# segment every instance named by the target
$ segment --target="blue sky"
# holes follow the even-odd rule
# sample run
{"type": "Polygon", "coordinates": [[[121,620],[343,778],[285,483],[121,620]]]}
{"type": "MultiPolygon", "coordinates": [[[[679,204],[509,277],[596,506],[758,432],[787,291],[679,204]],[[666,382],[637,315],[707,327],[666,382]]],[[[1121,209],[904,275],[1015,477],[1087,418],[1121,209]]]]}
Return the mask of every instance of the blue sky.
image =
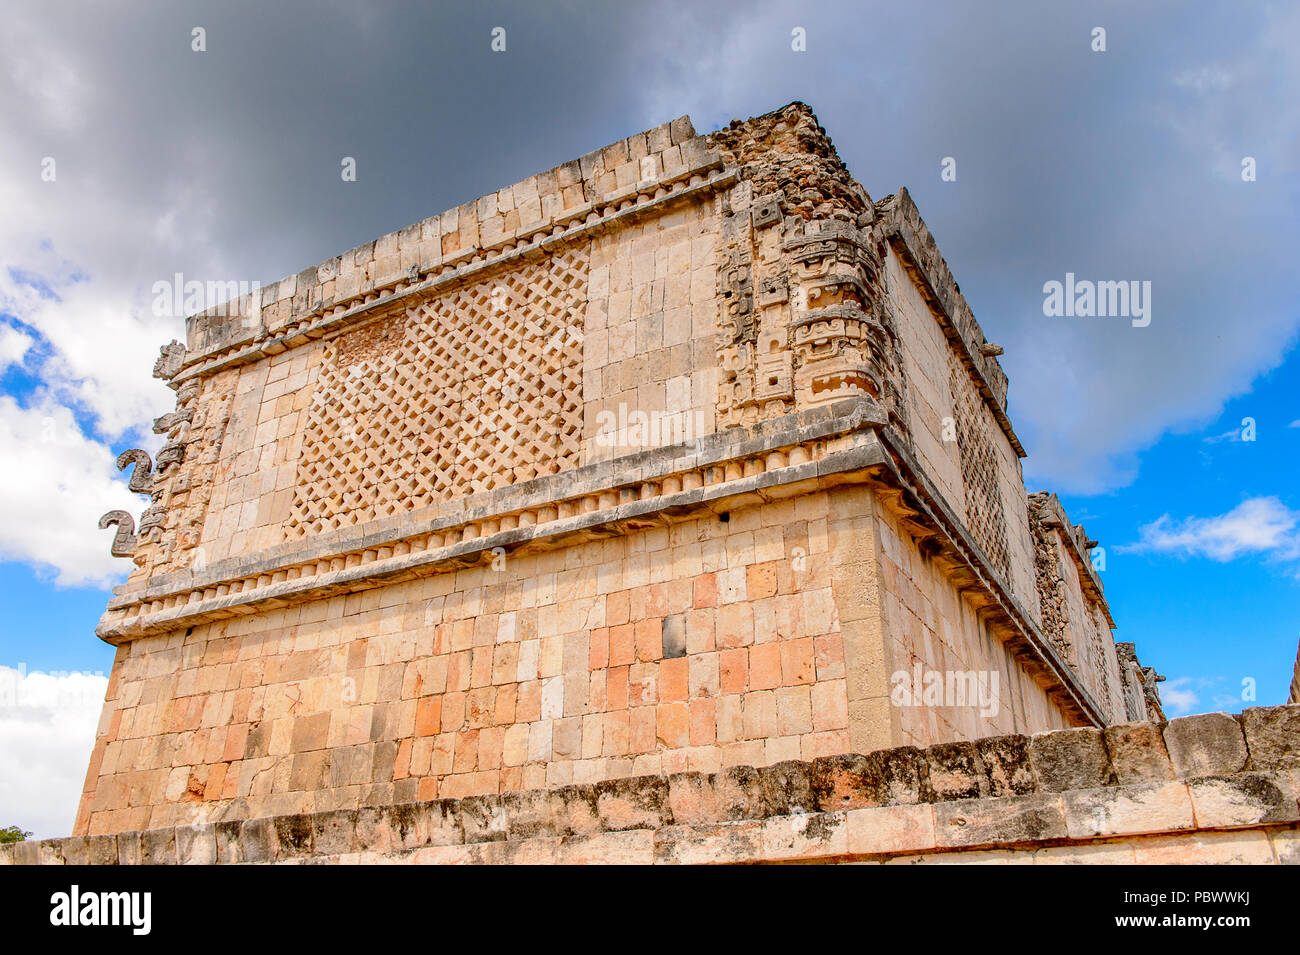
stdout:
{"type": "Polygon", "coordinates": [[[1131,484],[1097,496],[1062,495],[1068,513],[1105,547],[1104,590],[1118,625],[1115,639],[1136,642],[1142,659],[1169,677],[1161,688],[1171,713],[1226,710],[1285,702],[1300,636],[1300,554],[1294,550],[1296,527],[1292,525],[1280,545],[1243,550],[1231,558],[1210,556],[1194,544],[1199,538],[1193,529],[1184,546],[1149,552],[1125,552],[1122,547],[1143,541],[1142,529],[1165,515],[1210,516],[1226,514],[1247,500],[1274,497],[1293,515],[1300,511],[1300,484],[1294,479],[1300,464],[1300,348],[1292,346],[1278,368],[1260,377],[1246,394],[1228,401],[1222,415],[1201,430],[1166,435],[1140,455],[1139,475],[1131,484]],[[1255,419],[1255,441],[1240,440],[1246,418],[1255,419]],[[1253,680],[1255,700],[1242,699],[1247,678],[1253,680]]]}
{"type": "MultiPolygon", "coordinates": [[[[425,2],[218,4],[148,0],[117,9],[48,0],[14,0],[0,45],[0,438],[9,464],[0,473],[0,668],[108,672],[113,650],[92,636],[111,584],[125,573],[95,521],[110,508],[143,509],[112,462],[125,447],[158,448],[149,421],[173,407],[173,394],[149,375],[160,345],[183,336],[183,316],[152,313],[152,284],[180,272],[191,279],[269,283],[368,240],[685,113],[702,133],[798,99],[811,103],[847,165],[876,200],[907,186],[989,339],[1005,346],[1012,419],[1027,450],[1026,485],[1059,493],[1069,513],[1106,547],[1105,587],[1119,631],[1161,673],[1170,714],[1281,702],[1300,640],[1300,425],[1300,299],[1294,282],[1300,235],[1300,7],[1263,2],[1038,4],[787,2],[582,4],[485,3],[447,12],[425,2]],[[1152,325],[1045,317],[1042,286],[1071,272],[1088,279],[1151,281],[1152,325]],[[342,184],[338,164],[355,156],[358,180],[342,184]],[[507,29],[507,52],[489,50],[491,29],[507,29]],[[1239,440],[1245,417],[1255,419],[1255,441],[1239,440]],[[956,160],[956,182],[940,178],[944,159],[956,160]],[[194,27],[206,29],[206,50],[192,50],[194,27]],[[1242,700],[1242,679],[1256,680],[1256,700],[1242,700]],[[1256,179],[1242,180],[1243,158],[1255,160],[1256,179]],[[1097,27],[1106,29],[1106,50],[1092,48],[1097,27]],[[804,31],[806,50],[791,49],[794,29],[804,31]]],[[[0,725],[0,764],[20,757],[41,782],[15,794],[0,777],[0,813],[16,805],[52,834],[68,828],[99,708],[92,701],[71,711],[33,710],[0,725]]]]}

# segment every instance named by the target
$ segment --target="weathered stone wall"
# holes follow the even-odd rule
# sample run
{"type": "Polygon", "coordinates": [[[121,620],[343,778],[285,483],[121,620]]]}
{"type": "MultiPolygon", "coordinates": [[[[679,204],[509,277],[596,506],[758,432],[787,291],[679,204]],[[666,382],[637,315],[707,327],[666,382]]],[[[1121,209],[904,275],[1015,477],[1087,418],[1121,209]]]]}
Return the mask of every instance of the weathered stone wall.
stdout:
{"type": "Polygon", "coordinates": [[[124,644],[114,667],[104,732],[98,737],[80,829],[93,833],[174,825],[189,819],[239,818],[535,788],[638,774],[812,758],[849,749],[844,655],[830,582],[827,497],[824,493],[701,519],[437,576],[194,628],[193,633],[143,638],[124,644]]]}
{"type": "Polygon", "coordinates": [[[886,629],[891,638],[891,676],[902,674],[910,681],[919,666],[922,675],[936,673],[948,678],[974,679],[989,695],[993,705],[982,706],[964,683],[959,696],[948,694],[940,702],[899,706],[899,741],[910,745],[925,746],[940,742],[1016,732],[1032,732],[1050,728],[1063,728],[1071,724],[1043,685],[1031,678],[979,611],[937,563],[925,555],[893,514],[883,507],[878,510],[877,524],[881,548],[879,559],[885,602],[886,629]]]}
{"type": "Polygon", "coordinates": [[[479,795],[657,773],[724,768],[1124,719],[1126,704],[1098,581],[1083,573],[1067,613],[1073,658],[1045,637],[1019,443],[1005,414],[1006,379],[905,190],[876,204],[849,175],[808,107],[794,105],[701,137],[684,117],[357,248],[188,323],[188,346],[167,346],[155,372],[177,390],[177,410],[155,424],[170,440],[142,485],[154,498],[135,536],[124,513],[114,547],[137,567],[111,600],[97,633],[120,646],[75,831],[85,834],[479,795]],[[892,676],[912,669],[999,678],[996,714],[968,702],[900,706],[892,676]]]}
{"type": "Polygon", "coordinates": [[[1148,716],[1145,706],[1139,710],[1125,698],[1126,670],[1117,656],[1111,630],[1113,624],[1102,593],[1100,577],[1091,565],[1087,536],[1082,526],[1071,525],[1055,496],[1042,492],[1029,496],[1029,528],[1035,551],[1035,570],[1044,633],[1061,655],[1081,676],[1114,722],[1148,716]]]}
{"type": "Polygon", "coordinates": [[[671,772],[548,789],[221,822],[0,846],[0,864],[275,863],[328,862],[637,864],[796,862],[1099,864],[1198,863],[1300,864],[1300,706],[1249,709],[1237,717],[1214,713],[1170,721],[986,738],[974,741],[782,762],[765,768],[738,766],[715,772],[671,772]]]}

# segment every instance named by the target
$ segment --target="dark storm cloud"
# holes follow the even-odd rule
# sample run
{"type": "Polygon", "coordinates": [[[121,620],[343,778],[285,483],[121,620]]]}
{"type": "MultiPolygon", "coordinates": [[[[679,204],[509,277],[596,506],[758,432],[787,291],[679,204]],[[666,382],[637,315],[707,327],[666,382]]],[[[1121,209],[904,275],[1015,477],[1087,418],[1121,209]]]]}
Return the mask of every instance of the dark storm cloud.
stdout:
{"type": "Polygon", "coordinates": [[[41,2],[10,12],[28,55],[2,108],[13,146],[58,156],[68,202],[109,194],[123,213],[117,240],[93,201],[84,227],[100,236],[101,260],[74,263],[94,275],[128,273],[143,287],[174,270],[270,282],[357,244],[685,112],[701,131],[799,99],[811,102],[849,166],[875,199],[908,185],[990,339],[1006,345],[1013,417],[1031,454],[1026,472],[1060,489],[1101,489],[1132,477],[1135,451],[1165,430],[1201,421],[1277,359],[1296,331],[1298,308],[1288,275],[1297,259],[1297,14],[1244,3],[1199,6],[1103,4],[1076,11],[1042,4],[713,4],[145,4],[126,12],[41,2]],[[1154,313],[1147,329],[1114,319],[1048,319],[1042,314],[1043,284],[1071,272],[1085,279],[1151,281],[1154,313]],[[1259,182],[1242,183],[1238,163],[1247,154],[1258,160],[1259,182]],[[356,157],[358,182],[341,182],[340,160],[356,157]],[[1090,30],[1107,29],[1107,52],[1090,50],[1090,30]],[[491,30],[506,28],[507,52],[491,52],[491,30]],[[957,182],[939,180],[944,156],[957,162],[957,182]],[[190,50],[194,26],[206,29],[206,53],[190,50]],[[807,31],[807,52],[790,49],[795,26],[807,31]]]}

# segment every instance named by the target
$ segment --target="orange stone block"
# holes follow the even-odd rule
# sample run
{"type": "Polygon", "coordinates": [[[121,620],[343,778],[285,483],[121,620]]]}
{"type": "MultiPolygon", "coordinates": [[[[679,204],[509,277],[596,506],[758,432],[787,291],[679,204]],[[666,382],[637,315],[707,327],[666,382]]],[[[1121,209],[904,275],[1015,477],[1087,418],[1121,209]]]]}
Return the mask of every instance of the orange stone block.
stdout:
{"type": "Polygon", "coordinates": [[[606,673],[606,688],[607,708],[611,711],[627,709],[629,696],[629,666],[617,666],[609,669],[606,673]]]}
{"type": "Polygon", "coordinates": [[[812,638],[805,638],[780,640],[782,679],[783,685],[798,685],[815,683],[815,668],[814,644],[812,638]]]}
{"type": "Polygon", "coordinates": [[[744,693],[748,688],[749,658],[749,650],[741,648],[720,651],[720,685],[722,694],[744,693]]]}
{"type": "Polygon", "coordinates": [[[661,659],[663,655],[662,644],[662,620],[658,618],[651,618],[637,622],[635,626],[636,659],[641,662],[651,662],[661,659]]]}
{"type": "Polygon", "coordinates": [[[230,727],[227,733],[223,750],[222,759],[226,762],[233,762],[242,759],[245,753],[246,743],[250,725],[244,722],[230,727]]]}
{"type": "Polygon", "coordinates": [[[688,706],[684,703],[662,703],[657,706],[657,739],[665,746],[672,748],[685,747],[689,742],[689,729],[690,723],[688,706]]]}
{"type": "Polygon", "coordinates": [[[777,592],[777,571],[776,562],[771,561],[758,564],[752,564],[746,568],[746,598],[751,601],[774,596],[777,592]]]}
{"type": "Polygon", "coordinates": [[[417,702],[415,733],[420,736],[428,736],[437,734],[442,727],[442,712],[443,696],[426,696],[417,702]]]}
{"type": "Polygon", "coordinates": [[[659,700],[663,702],[670,702],[686,700],[689,694],[689,672],[688,659],[684,657],[663,660],[659,667],[659,700]]]}
{"type": "Polygon", "coordinates": [[[695,578],[693,585],[693,608],[716,608],[718,604],[718,594],[716,573],[708,573],[695,578]]]}
{"type": "Polygon", "coordinates": [[[691,746],[712,746],[716,741],[716,702],[713,698],[693,699],[689,704],[689,715],[690,719],[689,740],[691,746]]]}
{"type": "Polygon", "coordinates": [[[752,646],[749,651],[749,687],[754,690],[773,689],[782,685],[781,644],[773,642],[752,646]]]}
{"type": "Polygon", "coordinates": [[[609,665],[610,649],[610,640],[609,627],[594,628],[590,634],[589,668],[593,670],[603,669],[609,665]]]}
{"type": "Polygon", "coordinates": [[[497,725],[510,725],[516,721],[517,703],[519,684],[511,683],[497,688],[493,718],[493,723],[497,725]]]}
{"type": "Polygon", "coordinates": [[[413,743],[413,739],[407,738],[399,743],[397,755],[394,762],[393,780],[406,778],[409,774],[413,743]]]}
{"type": "Polygon", "coordinates": [[[634,662],[636,658],[635,647],[635,627],[629,623],[611,627],[609,635],[610,643],[609,657],[608,662],[611,667],[625,666],[634,662]]]}

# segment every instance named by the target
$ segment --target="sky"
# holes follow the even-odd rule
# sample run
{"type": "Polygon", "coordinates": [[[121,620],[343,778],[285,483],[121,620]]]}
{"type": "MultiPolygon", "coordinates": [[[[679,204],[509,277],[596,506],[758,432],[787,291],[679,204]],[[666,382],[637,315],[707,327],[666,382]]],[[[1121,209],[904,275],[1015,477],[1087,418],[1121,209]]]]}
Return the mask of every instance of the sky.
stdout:
{"type": "Polygon", "coordinates": [[[1161,688],[1169,715],[1284,702],[1300,632],[1300,296],[1292,279],[1300,254],[1300,6],[1268,3],[984,3],[575,3],[136,3],[113,5],[10,0],[0,35],[0,441],[0,598],[0,820],[48,836],[69,833],[114,650],[92,634],[111,587],[126,575],[95,522],[107,509],[143,510],[112,462],[125,447],[159,448],[149,422],[174,406],[174,394],[149,374],[161,344],[183,336],[183,316],[153,307],[154,283],[184,278],[268,284],[361,243],[686,113],[699,133],[800,100],[811,104],[850,169],[876,200],[907,186],[1010,378],[1009,412],[1026,450],[1026,485],[1054,491],[1104,549],[1103,583],[1122,639],[1168,678],[1161,688]],[[1045,315],[1044,283],[1078,280],[1150,282],[1150,321],[1045,315]],[[355,182],[339,174],[346,157],[355,161],[355,182]],[[505,50],[492,50],[494,29],[504,29],[505,50]]]}

